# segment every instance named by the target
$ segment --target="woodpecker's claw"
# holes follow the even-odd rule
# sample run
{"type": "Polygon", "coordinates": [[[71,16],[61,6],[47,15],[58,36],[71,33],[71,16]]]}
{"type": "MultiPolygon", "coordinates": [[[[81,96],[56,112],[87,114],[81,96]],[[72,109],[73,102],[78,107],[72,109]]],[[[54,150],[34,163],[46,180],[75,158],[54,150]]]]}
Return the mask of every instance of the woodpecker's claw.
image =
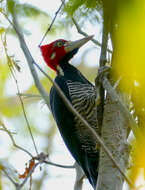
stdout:
{"type": "Polygon", "coordinates": [[[98,74],[95,80],[95,82],[96,86],[100,85],[101,82],[103,77],[108,75],[110,73],[111,67],[107,66],[103,66],[98,69],[98,74]]]}
{"type": "Polygon", "coordinates": [[[111,67],[107,66],[103,66],[99,68],[98,71],[98,76],[101,76],[99,75],[104,76],[104,74],[107,75],[105,74],[109,74],[111,67]]]}

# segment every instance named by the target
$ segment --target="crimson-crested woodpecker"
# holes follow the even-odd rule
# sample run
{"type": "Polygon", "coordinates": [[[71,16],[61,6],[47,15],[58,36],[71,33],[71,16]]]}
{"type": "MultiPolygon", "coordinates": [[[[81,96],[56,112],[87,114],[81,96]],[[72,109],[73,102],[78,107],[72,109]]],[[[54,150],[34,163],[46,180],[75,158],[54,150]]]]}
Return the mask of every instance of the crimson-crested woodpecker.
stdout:
{"type": "MultiPolygon", "coordinates": [[[[78,49],[91,39],[94,36],[90,36],[73,42],[60,39],[55,41],[49,44],[41,46],[41,51],[44,59],[48,66],[52,69],[56,71],[57,75],[55,81],[59,86],[63,92],[70,102],[74,107],[87,121],[96,131],[98,131],[97,122],[96,99],[96,90],[94,86],[82,75],[80,71],[70,64],[69,65],[69,60],[77,53],[78,49]]],[[[65,143],[74,158],[81,167],[95,190],[96,186],[98,173],[98,169],[99,155],[97,143],[93,136],[92,136],[90,132],[82,123],[67,107],[62,99],[59,95],[53,85],[50,92],[50,104],[51,110],[60,132],[65,143]]]]}

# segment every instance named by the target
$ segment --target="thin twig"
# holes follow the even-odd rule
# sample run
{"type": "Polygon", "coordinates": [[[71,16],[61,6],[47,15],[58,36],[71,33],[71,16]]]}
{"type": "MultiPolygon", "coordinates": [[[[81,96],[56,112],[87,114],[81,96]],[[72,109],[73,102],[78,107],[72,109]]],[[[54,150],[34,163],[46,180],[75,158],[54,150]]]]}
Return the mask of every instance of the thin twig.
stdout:
{"type": "Polygon", "coordinates": [[[6,133],[7,131],[7,133],[9,136],[12,142],[13,146],[14,146],[19,149],[25,152],[31,157],[33,157],[33,155],[28,151],[22,147],[21,147],[18,145],[16,143],[10,131],[8,130],[4,124],[4,123],[1,122],[0,124],[4,130],[6,133]]]}
{"type": "MultiPolygon", "coordinates": [[[[26,114],[24,104],[21,96],[18,96],[20,100],[23,112],[24,116],[27,126],[28,129],[32,140],[32,142],[34,146],[36,153],[37,155],[38,153],[37,147],[32,133],[32,132],[28,119],[26,114]]],[[[17,81],[16,79],[16,82],[18,94],[20,93],[17,81]]]]}
{"type": "Polygon", "coordinates": [[[6,169],[2,169],[3,172],[12,183],[16,186],[19,184],[15,182],[11,177],[5,170],[6,169]]]}
{"type": "MultiPolygon", "coordinates": [[[[79,25],[74,17],[72,16],[71,18],[78,32],[79,33],[86,37],[90,36],[89,35],[83,31],[79,25]]],[[[102,45],[98,40],[92,39],[90,40],[96,45],[101,47],[102,45]]],[[[109,53],[113,53],[111,52],[113,51],[107,48],[107,50],[109,53]]],[[[60,1],[63,3],[64,7],[65,5],[65,1],[63,0],[60,1]]]]}
{"type": "Polygon", "coordinates": [[[44,163],[58,167],[69,169],[70,168],[74,168],[74,166],[67,166],[54,163],[47,161],[46,162],[46,157],[47,159],[48,155],[42,152],[42,154],[41,152],[38,156],[37,154],[37,157],[33,157],[33,159],[38,161],[38,164],[37,162],[29,172],[27,176],[23,181],[17,188],[17,190],[21,189],[28,179],[32,174],[37,166],[43,163],[44,163]]]}
{"type": "Polygon", "coordinates": [[[75,168],[74,165],[67,166],[65,165],[58,164],[48,161],[44,161],[44,163],[54,166],[62,168],[73,169],[75,168]]]}
{"type": "Polygon", "coordinates": [[[20,93],[18,94],[17,92],[17,96],[18,95],[25,98],[42,98],[42,96],[37,94],[32,94],[20,93]]]}
{"type": "MultiPolygon", "coordinates": [[[[18,134],[15,132],[11,132],[13,131],[6,130],[2,128],[0,128],[1,131],[4,131],[8,133],[8,132],[12,134],[18,134]]],[[[1,121],[0,124],[1,126],[1,121]]]]}
{"type": "Polygon", "coordinates": [[[40,42],[39,47],[40,47],[47,34],[51,29],[55,21],[57,16],[61,9],[63,5],[63,3],[62,3],[56,12],[54,17],[46,32],[43,37],[41,41],[40,42]]]}
{"type": "MultiPolygon", "coordinates": [[[[33,136],[29,122],[27,117],[23,101],[21,96],[18,95],[21,105],[24,116],[27,126],[28,129],[32,140],[32,142],[34,146],[36,153],[37,155],[38,153],[38,152],[36,144],[33,136]]],[[[8,65],[13,78],[15,82],[18,93],[19,95],[20,93],[20,92],[17,79],[16,78],[10,64],[11,62],[11,60],[9,56],[8,55],[7,51],[6,46],[5,47],[6,41],[5,44],[2,40],[4,48],[6,56],[8,61],[8,65]]]]}
{"type": "Polygon", "coordinates": [[[30,177],[30,183],[29,190],[32,190],[32,174],[30,177]]]}
{"type": "Polygon", "coordinates": [[[58,167],[65,168],[69,168],[67,169],[72,168],[76,168],[73,166],[69,166],[57,164],[46,160],[48,158],[48,154],[46,154],[43,152],[42,152],[37,156],[32,158],[39,161],[40,161],[44,163],[58,167]]]}
{"type": "Polygon", "coordinates": [[[40,164],[42,163],[40,162],[38,162],[38,164],[37,162],[29,172],[27,176],[23,181],[21,184],[15,182],[11,177],[12,176],[8,176],[10,175],[4,170],[2,170],[8,178],[13,184],[14,186],[15,184],[16,190],[20,190],[25,184],[34,171],[36,167],[40,164]]]}

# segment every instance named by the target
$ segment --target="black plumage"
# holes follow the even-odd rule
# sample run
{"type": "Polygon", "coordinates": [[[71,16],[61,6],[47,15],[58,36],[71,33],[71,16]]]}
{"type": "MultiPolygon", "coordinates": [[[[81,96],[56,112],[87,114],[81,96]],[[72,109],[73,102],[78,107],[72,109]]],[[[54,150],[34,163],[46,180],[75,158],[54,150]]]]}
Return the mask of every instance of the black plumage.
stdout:
{"type": "MultiPolygon", "coordinates": [[[[59,95],[53,85],[50,92],[50,102],[51,110],[60,132],[63,139],[70,152],[79,165],[81,166],[89,181],[95,190],[97,181],[98,169],[99,157],[99,153],[97,143],[89,131],[78,119],[73,113],[69,111],[64,102],[59,95]]],[[[56,84],[57,83],[68,99],[76,109],[88,122],[97,132],[98,130],[97,122],[96,99],[96,91],[94,86],[73,66],[68,63],[69,59],[78,51],[75,49],[62,58],[59,65],[58,74],[55,79],[56,84]]]]}

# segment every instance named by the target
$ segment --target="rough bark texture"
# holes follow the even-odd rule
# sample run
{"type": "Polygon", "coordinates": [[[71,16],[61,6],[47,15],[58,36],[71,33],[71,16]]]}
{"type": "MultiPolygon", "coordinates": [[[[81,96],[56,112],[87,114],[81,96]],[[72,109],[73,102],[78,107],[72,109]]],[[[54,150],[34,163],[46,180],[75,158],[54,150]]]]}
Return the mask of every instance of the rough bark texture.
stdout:
{"type": "MultiPolygon", "coordinates": [[[[99,67],[101,67],[105,66],[106,61],[107,57],[107,51],[108,37],[108,33],[105,29],[105,27],[103,24],[102,40],[101,52],[100,56],[99,67]]],[[[104,89],[100,83],[99,88],[100,94],[100,98],[101,100],[100,105],[97,106],[97,116],[99,128],[101,129],[103,119],[104,103],[104,89]]],[[[98,89],[98,83],[97,85],[95,81],[96,88],[97,87],[98,89]]]]}
{"type": "MultiPolygon", "coordinates": [[[[127,134],[127,129],[128,123],[124,116],[121,112],[116,102],[113,102],[109,96],[108,94],[107,97],[105,104],[104,110],[104,114],[102,130],[102,137],[104,140],[104,142],[109,149],[112,153],[115,159],[123,170],[125,171],[128,155],[127,134]]],[[[122,176],[118,170],[113,164],[109,157],[106,154],[101,148],[100,156],[99,171],[97,190],[122,190],[122,188],[124,180],[122,176]]]]}

